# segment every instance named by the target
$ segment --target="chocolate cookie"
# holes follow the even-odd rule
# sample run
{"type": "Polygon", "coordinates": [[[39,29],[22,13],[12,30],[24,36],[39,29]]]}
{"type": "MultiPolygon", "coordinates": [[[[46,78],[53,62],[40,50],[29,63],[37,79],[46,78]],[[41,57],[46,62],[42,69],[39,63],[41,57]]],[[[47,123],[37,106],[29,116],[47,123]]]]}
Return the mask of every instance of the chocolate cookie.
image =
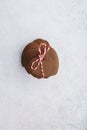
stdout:
{"type": "Polygon", "coordinates": [[[24,49],[22,55],[22,66],[24,66],[27,72],[37,78],[48,78],[48,77],[56,74],[58,70],[59,64],[59,62],[57,54],[55,51],[49,44],[46,40],[40,39],[38,39],[28,44],[24,49]]]}

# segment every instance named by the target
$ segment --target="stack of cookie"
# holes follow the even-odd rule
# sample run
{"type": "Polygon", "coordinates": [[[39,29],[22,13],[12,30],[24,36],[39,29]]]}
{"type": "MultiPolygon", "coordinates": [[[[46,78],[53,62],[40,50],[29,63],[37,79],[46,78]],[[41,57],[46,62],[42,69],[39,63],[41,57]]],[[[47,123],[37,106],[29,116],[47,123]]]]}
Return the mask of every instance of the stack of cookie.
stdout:
{"type": "Polygon", "coordinates": [[[37,78],[48,78],[48,77],[56,74],[58,70],[59,64],[59,62],[57,54],[55,51],[49,44],[46,40],[40,39],[38,39],[28,44],[24,49],[22,55],[22,64],[25,68],[27,72],[37,78]]]}

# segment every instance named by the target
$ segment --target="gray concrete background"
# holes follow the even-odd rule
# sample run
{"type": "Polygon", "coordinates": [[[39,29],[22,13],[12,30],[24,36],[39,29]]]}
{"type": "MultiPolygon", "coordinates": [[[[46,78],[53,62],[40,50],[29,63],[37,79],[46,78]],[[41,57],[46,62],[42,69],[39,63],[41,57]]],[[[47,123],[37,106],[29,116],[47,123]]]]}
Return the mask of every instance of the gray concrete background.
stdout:
{"type": "Polygon", "coordinates": [[[0,130],[87,130],[87,0],[0,0],[0,130]],[[29,42],[37,38],[42,38],[48,40],[53,48],[57,51],[60,60],[60,64],[59,73],[55,76],[51,77],[46,80],[42,79],[40,80],[33,78],[30,74],[29,76],[21,65],[21,54],[24,46],[29,42]]]}

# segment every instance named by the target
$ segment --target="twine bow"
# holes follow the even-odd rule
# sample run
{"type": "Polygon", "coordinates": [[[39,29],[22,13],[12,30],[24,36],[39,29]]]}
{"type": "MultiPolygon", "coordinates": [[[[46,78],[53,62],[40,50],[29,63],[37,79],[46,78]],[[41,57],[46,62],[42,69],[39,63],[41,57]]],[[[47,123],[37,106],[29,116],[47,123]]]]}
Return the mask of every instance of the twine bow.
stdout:
{"type": "Polygon", "coordinates": [[[42,62],[47,52],[49,51],[50,47],[46,48],[46,44],[45,43],[41,43],[38,49],[39,53],[38,58],[34,61],[32,62],[31,69],[35,70],[39,69],[38,68],[40,64],[42,76],[44,77],[43,63],[42,62]],[[36,67],[35,65],[36,63],[36,67]],[[42,47],[43,47],[44,48],[42,48],[42,47]],[[43,49],[43,52],[42,50],[43,49]]]}

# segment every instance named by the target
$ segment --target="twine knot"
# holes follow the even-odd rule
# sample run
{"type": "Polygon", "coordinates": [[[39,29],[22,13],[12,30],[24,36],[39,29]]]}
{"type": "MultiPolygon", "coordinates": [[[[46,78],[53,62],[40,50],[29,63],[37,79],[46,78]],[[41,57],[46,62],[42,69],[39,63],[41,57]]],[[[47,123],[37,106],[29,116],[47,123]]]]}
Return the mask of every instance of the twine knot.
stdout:
{"type": "Polygon", "coordinates": [[[45,43],[41,43],[38,49],[39,53],[38,58],[34,61],[33,61],[31,65],[31,69],[36,70],[38,69],[39,65],[40,65],[42,76],[44,77],[43,63],[42,63],[44,59],[45,55],[46,55],[50,48],[51,47],[46,48],[46,44],[45,43]],[[42,49],[43,49],[43,50],[42,51],[42,49]]]}

